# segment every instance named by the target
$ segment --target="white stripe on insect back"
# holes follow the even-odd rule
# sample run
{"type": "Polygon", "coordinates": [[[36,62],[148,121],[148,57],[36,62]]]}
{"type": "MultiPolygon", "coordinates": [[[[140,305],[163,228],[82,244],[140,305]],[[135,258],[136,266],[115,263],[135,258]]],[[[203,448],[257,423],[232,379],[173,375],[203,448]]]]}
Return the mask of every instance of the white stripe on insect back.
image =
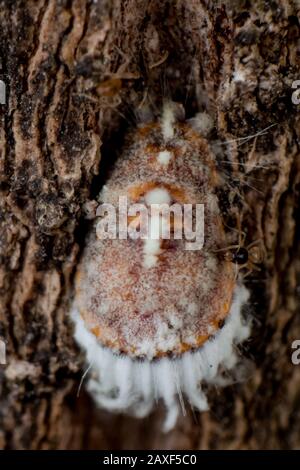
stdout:
{"type": "Polygon", "coordinates": [[[163,166],[167,166],[171,160],[173,156],[171,152],[166,150],[159,152],[157,158],[158,163],[163,166]]]}
{"type": "MultiPolygon", "coordinates": [[[[161,242],[162,236],[165,232],[169,230],[169,221],[164,218],[160,213],[150,214],[149,223],[148,238],[144,240],[144,265],[146,268],[150,268],[156,265],[158,260],[158,256],[162,251],[161,246],[161,242]]],[[[157,187],[146,193],[145,198],[146,203],[151,207],[152,204],[170,204],[171,200],[169,192],[165,188],[157,187]]]]}

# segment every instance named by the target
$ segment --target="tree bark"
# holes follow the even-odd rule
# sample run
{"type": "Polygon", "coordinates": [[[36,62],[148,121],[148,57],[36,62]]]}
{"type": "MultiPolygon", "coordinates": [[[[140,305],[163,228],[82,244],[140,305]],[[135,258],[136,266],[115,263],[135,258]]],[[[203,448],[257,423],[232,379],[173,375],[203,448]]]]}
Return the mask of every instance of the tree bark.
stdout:
{"type": "Polygon", "coordinates": [[[0,366],[0,448],[11,449],[225,449],[300,448],[300,367],[291,363],[291,341],[300,338],[300,252],[299,235],[300,143],[299,107],[292,102],[292,81],[299,79],[300,6],[298,1],[174,0],[27,0],[1,0],[0,5],[0,79],[7,85],[7,104],[1,105],[0,148],[1,207],[0,218],[0,336],[6,343],[7,364],[0,366]],[[77,391],[84,367],[84,358],[74,343],[71,323],[68,316],[72,294],[73,277],[88,226],[83,216],[85,202],[97,195],[113,158],[121,158],[122,140],[132,125],[132,117],[148,97],[158,109],[165,97],[182,103],[189,118],[200,109],[206,109],[215,119],[214,141],[231,142],[218,147],[215,158],[232,186],[242,194],[246,215],[244,224],[249,240],[263,239],[267,254],[262,271],[252,273],[247,282],[252,294],[249,308],[254,319],[252,338],[242,353],[252,362],[251,373],[243,382],[209,394],[210,411],[182,416],[173,432],[162,434],[163,410],[158,408],[148,419],[138,420],[97,410],[83,388],[77,398],[77,391]],[[269,128],[254,138],[236,140],[269,128]]]}

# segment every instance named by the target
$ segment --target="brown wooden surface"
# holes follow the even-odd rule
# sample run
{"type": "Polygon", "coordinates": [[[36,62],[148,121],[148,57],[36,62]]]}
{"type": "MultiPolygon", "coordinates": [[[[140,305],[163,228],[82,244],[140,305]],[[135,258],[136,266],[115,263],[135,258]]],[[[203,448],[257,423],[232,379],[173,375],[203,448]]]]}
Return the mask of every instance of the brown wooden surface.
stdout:
{"type": "Polygon", "coordinates": [[[2,0],[0,4],[0,77],[8,86],[8,104],[1,106],[0,146],[0,290],[0,334],[7,342],[7,366],[0,366],[0,447],[19,449],[80,449],[84,448],[109,449],[169,448],[176,449],[222,449],[300,448],[300,368],[291,364],[291,342],[300,338],[299,184],[300,178],[299,139],[299,106],[292,105],[292,80],[300,79],[299,60],[299,13],[296,1],[133,0],[14,1],[2,0]],[[254,317],[253,336],[244,349],[244,354],[252,364],[245,381],[223,390],[209,390],[211,411],[182,417],[174,431],[166,435],[161,434],[162,409],[142,421],[97,411],[83,389],[78,399],[76,394],[82,372],[83,359],[73,342],[68,310],[72,294],[72,279],[88,223],[82,216],[84,202],[96,195],[107,165],[120,152],[122,139],[132,124],[131,117],[145,99],[150,99],[158,109],[164,96],[185,104],[187,116],[192,117],[201,102],[215,118],[215,139],[229,140],[249,135],[276,123],[266,134],[239,145],[234,143],[225,157],[231,161],[229,180],[242,192],[247,213],[245,221],[249,240],[264,237],[267,253],[263,271],[248,278],[252,293],[250,310],[254,317]],[[232,77],[239,78],[242,70],[244,82],[232,81],[232,77]]]}

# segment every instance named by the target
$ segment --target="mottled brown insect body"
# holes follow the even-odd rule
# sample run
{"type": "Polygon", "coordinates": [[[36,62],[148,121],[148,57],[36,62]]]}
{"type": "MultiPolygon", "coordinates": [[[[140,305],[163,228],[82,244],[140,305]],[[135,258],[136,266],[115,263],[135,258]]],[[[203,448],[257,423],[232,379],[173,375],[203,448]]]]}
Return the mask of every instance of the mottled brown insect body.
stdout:
{"type": "Polygon", "coordinates": [[[202,249],[194,250],[185,249],[186,240],[161,240],[149,247],[145,240],[98,239],[94,228],[91,232],[83,254],[76,281],[76,300],[78,308],[87,328],[95,335],[100,343],[119,353],[124,353],[134,358],[141,357],[152,359],[166,355],[179,355],[186,351],[198,348],[217,332],[219,326],[229,313],[235,284],[235,273],[233,264],[228,260],[217,257],[215,249],[225,244],[225,235],[222,224],[215,189],[219,182],[212,154],[205,139],[186,123],[176,123],[171,114],[158,123],[153,123],[140,127],[131,136],[121,158],[117,161],[100,196],[101,202],[113,204],[117,209],[120,196],[127,196],[128,204],[141,203],[149,207],[152,202],[171,204],[204,204],[204,232],[205,242],[202,249]]]}

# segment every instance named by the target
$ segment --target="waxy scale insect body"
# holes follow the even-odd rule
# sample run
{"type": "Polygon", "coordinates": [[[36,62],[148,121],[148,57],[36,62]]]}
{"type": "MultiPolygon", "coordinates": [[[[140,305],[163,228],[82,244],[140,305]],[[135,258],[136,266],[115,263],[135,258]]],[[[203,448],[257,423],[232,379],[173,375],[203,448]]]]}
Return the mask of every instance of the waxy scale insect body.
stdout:
{"type": "MultiPolygon", "coordinates": [[[[126,197],[129,204],[143,204],[147,207],[156,204],[204,205],[204,246],[200,249],[186,249],[187,239],[166,240],[161,237],[157,239],[99,239],[94,226],[87,239],[76,277],[73,316],[76,326],[74,335],[87,354],[87,359],[93,371],[88,380],[88,388],[99,405],[110,410],[126,411],[137,416],[145,416],[152,410],[158,399],[162,399],[167,407],[166,431],[174,426],[184,396],[196,409],[203,410],[208,408],[207,398],[201,389],[202,382],[215,383],[220,382],[220,368],[232,369],[238,360],[235,345],[249,337],[251,327],[243,321],[241,310],[249,295],[247,290],[237,278],[234,265],[229,259],[217,257],[216,250],[227,243],[215,190],[220,183],[213,155],[206,140],[199,132],[199,125],[193,121],[177,122],[173,106],[170,102],[164,108],[161,119],[138,127],[131,135],[100,194],[100,201],[118,207],[119,197],[126,197]]],[[[163,224],[161,219],[151,218],[150,225],[163,224]]],[[[130,221],[138,226],[139,218],[130,221]]]]}

